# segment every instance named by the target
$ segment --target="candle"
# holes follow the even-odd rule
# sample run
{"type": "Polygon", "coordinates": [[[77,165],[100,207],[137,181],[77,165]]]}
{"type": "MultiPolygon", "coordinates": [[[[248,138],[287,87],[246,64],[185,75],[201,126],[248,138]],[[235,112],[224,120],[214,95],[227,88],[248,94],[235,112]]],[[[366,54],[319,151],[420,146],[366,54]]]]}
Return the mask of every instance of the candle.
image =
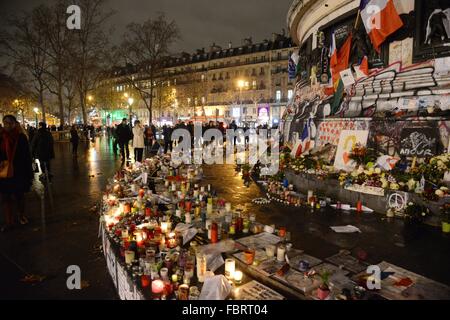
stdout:
{"type": "Polygon", "coordinates": [[[169,187],[169,181],[167,180],[165,180],[165,187],[169,187]]]}
{"type": "Polygon", "coordinates": [[[235,269],[235,260],[233,259],[226,259],[225,262],[225,275],[228,279],[232,279],[233,275],[234,277],[235,269]]]}
{"type": "Polygon", "coordinates": [[[188,300],[189,296],[189,286],[186,284],[182,284],[179,288],[178,295],[178,299],[181,300],[188,300]]]}
{"type": "Polygon", "coordinates": [[[181,218],[182,214],[181,210],[179,209],[177,209],[176,212],[176,217],[181,218]]]}
{"type": "Polygon", "coordinates": [[[212,203],[209,203],[208,201],[207,208],[207,214],[212,214],[213,208],[213,207],[212,203]]]}
{"type": "Polygon", "coordinates": [[[234,274],[234,279],[237,284],[240,284],[242,280],[243,276],[243,273],[240,271],[235,271],[234,274]]]}
{"type": "Polygon", "coordinates": [[[145,288],[149,286],[150,284],[150,279],[148,275],[142,275],[141,278],[141,284],[143,288],[145,288]]]}
{"type": "Polygon", "coordinates": [[[172,282],[175,283],[179,282],[178,281],[178,275],[177,274],[173,274],[171,278],[172,278],[172,282]]]}
{"type": "Polygon", "coordinates": [[[169,229],[169,223],[167,222],[161,222],[161,232],[165,234],[168,233],[169,229]]]}
{"type": "Polygon", "coordinates": [[[161,268],[160,273],[162,280],[168,280],[168,268],[161,268]]]}
{"type": "Polygon", "coordinates": [[[225,204],[225,208],[227,213],[231,211],[231,202],[230,204],[229,202],[225,204]]]}
{"type": "Polygon", "coordinates": [[[172,191],[176,191],[176,184],[174,183],[172,183],[172,191]]]}
{"type": "Polygon", "coordinates": [[[152,283],[152,293],[155,294],[160,294],[162,293],[164,289],[164,285],[163,281],[159,280],[154,280],[152,283]]]}
{"type": "Polygon", "coordinates": [[[128,238],[129,236],[128,231],[129,230],[126,229],[122,230],[122,235],[121,233],[122,237],[123,238],[128,238]]]}
{"type": "Polygon", "coordinates": [[[188,211],[185,215],[185,222],[186,224],[190,224],[192,221],[191,215],[188,211]]]}
{"type": "Polygon", "coordinates": [[[198,254],[197,257],[197,277],[199,282],[204,282],[204,277],[207,270],[207,265],[206,256],[202,254],[198,254]]]}
{"type": "Polygon", "coordinates": [[[275,249],[276,249],[275,245],[269,245],[267,246],[266,247],[266,254],[269,258],[273,258],[275,255],[275,249]]]}
{"type": "Polygon", "coordinates": [[[194,198],[196,198],[200,195],[199,194],[198,190],[194,190],[193,195],[194,198]]]}
{"type": "Polygon", "coordinates": [[[125,260],[126,264],[132,264],[135,258],[135,253],[134,251],[126,250],[125,253],[125,260]]]}
{"type": "Polygon", "coordinates": [[[285,260],[286,247],[284,245],[280,245],[277,250],[277,260],[280,262],[284,262],[285,260]]]}
{"type": "Polygon", "coordinates": [[[201,193],[204,193],[205,192],[205,188],[203,185],[200,190],[201,193]]]}
{"type": "Polygon", "coordinates": [[[314,200],[312,199],[314,195],[312,190],[308,190],[307,197],[308,204],[309,203],[310,203],[314,200]]]}

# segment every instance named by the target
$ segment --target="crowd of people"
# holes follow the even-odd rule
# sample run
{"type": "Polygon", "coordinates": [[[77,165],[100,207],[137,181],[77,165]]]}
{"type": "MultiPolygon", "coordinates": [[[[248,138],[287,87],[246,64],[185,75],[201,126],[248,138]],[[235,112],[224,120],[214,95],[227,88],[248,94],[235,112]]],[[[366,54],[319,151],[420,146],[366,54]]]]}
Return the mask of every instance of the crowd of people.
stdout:
{"type": "MultiPolygon", "coordinates": [[[[52,131],[65,131],[70,133],[71,152],[75,159],[78,154],[78,146],[80,141],[84,137],[86,141],[93,140],[103,132],[103,128],[91,125],[49,126],[44,122],[40,122],[37,129],[31,126],[24,128],[13,115],[6,115],[3,119],[3,127],[0,123],[0,185],[1,203],[5,218],[5,223],[0,231],[8,230],[16,222],[27,225],[28,219],[25,215],[25,193],[30,191],[34,177],[34,172],[41,172],[39,179],[44,183],[52,183],[51,162],[55,155],[52,131]],[[17,215],[13,214],[13,204],[17,204],[17,215]]],[[[145,157],[151,157],[160,152],[168,153],[173,151],[174,143],[181,143],[182,137],[175,141],[171,136],[176,129],[184,129],[188,131],[191,137],[191,145],[194,146],[195,140],[194,123],[180,121],[174,126],[166,124],[159,128],[154,125],[144,126],[138,119],[131,125],[125,117],[119,125],[105,127],[105,132],[108,138],[112,140],[113,152],[116,156],[120,149],[122,165],[131,161],[130,154],[130,143],[133,149],[135,162],[142,162],[145,157]]],[[[211,121],[202,125],[202,137],[208,129],[217,129],[226,140],[226,129],[241,129],[245,132],[250,128],[246,125],[239,127],[233,120],[228,126],[222,122],[211,121]]],[[[235,136],[231,143],[241,143],[235,136]]],[[[243,142],[248,145],[248,135],[243,142]]],[[[201,141],[200,145],[209,144],[215,140],[208,143],[201,141]]]]}

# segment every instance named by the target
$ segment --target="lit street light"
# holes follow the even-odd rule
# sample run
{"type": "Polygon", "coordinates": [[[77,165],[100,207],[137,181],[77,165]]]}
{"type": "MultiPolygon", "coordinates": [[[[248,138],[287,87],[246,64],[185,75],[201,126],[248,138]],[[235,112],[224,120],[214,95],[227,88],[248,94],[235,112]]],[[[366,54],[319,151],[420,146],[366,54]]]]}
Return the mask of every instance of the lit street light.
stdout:
{"type": "Polygon", "coordinates": [[[129,112],[130,125],[132,128],[132,106],[134,102],[134,99],[131,97],[128,98],[129,112]]]}
{"type": "Polygon", "coordinates": [[[33,110],[35,114],[35,118],[36,128],[38,128],[38,115],[39,109],[36,107],[34,107],[33,110]]]}

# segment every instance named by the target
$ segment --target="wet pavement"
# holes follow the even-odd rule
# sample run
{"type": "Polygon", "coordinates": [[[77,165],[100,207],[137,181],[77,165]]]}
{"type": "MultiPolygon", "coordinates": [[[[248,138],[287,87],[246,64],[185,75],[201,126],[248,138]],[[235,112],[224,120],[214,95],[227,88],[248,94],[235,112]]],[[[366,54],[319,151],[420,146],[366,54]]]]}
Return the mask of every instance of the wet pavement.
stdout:
{"type": "MultiPolygon", "coordinates": [[[[0,235],[0,299],[117,299],[100,247],[101,243],[98,237],[98,214],[93,208],[99,201],[107,180],[120,166],[120,159],[114,157],[111,143],[105,138],[98,138],[95,144],[85,143],[80,145],[78,160],[73,160],[68,143],[59,143],[55,145],[56,158],[53,162],[54,181],[51,185],[52,204],[48,193],[45,199],[45,214],[42,214],[40,194],[43,186],[27,195],[27,212],[31,219],[30,224],[0,235]],[[67,277],[66,270],[69,265],[78,265],[81,269],[83,290],[68,290],[66,284],[67,277]],[[45,277],[40,281],[23,281],[26,274],[45,277]]],[[[423,225],[417,227],[404,225],[402,220],[389,221],[377,214],[340,213],[330,209],[313,211],[309,209],[289,207],[276,203],[265,205],[252,204],[251,200],[264,195],[262,191],[254,182],[247,187],[231,165],[205,166],[205,183],[211,183],[220,196],[250,212],[256,213],[258,220],[264,223],[288,227],[294,246],[313,256],[323,259],[345,249],[355,254],[361,251],[367,252],[368,263],[377,263],[384,260],[443,283],[450,285],[448,270],[450,266],[450,237],[443,235],[439,229],[423,225]],[[351,224],[361,229],[362,234],[336,234],[328,227],[351,224]]]]}

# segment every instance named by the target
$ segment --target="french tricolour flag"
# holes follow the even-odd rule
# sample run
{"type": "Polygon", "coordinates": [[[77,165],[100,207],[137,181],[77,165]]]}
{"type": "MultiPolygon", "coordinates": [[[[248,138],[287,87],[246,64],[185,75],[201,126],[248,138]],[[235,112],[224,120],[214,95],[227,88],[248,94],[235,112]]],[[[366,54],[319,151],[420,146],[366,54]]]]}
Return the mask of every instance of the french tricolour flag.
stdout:
{"type": "Polygon", "coordinates": [[[398,13],[392,0],[361,0],[360,7],[360,15],[371,41],[378,52],[380,51],[380,46],[385,40],[385,39],[404,25],[398,13]]]}

